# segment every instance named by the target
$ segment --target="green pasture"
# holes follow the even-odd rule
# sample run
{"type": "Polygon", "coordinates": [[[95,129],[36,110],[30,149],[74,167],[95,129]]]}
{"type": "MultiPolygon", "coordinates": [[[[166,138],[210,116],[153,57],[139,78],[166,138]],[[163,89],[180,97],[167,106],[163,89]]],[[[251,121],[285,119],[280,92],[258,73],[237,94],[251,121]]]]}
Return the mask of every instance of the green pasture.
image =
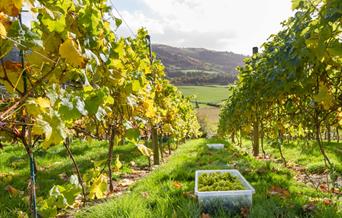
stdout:
{"type": "Polygon", "coordinates": [[[230,92],[229,91],[227,87],[228,86],[209,85],[207,86],[178,86],[179,89],[185,96],[190,97],[188,96],[193,96],[192,100],[201,102],[214,103],[218,104],[220,103],[224,100],[228,98],[230,92]]]}

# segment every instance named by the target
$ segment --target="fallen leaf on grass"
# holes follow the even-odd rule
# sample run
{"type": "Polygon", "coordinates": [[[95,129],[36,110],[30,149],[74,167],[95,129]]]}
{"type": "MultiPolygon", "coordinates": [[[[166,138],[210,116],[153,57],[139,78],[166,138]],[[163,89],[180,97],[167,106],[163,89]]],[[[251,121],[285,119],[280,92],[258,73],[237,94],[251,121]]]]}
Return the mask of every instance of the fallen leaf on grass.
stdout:
{"type": "Polygon", "coordinates": [[[209,214],[207,213],[202,213],[201,216],[201,218],[211,218],[209,214]]]}
{"type": "Polygon", "coordinates": [[[332,204],[333,203],[331,199],[329,199],[325,198],[323,201],[324,205],[328,206],[332,204]]]}
{"type": "Polygon", "coordinates": [[[289,197],[290,195],[289,191],[280,187],[276,186],[272,186],[270,190],[267,192],[271,195],[275,195],[279,196],[283,198],[289,197]]]}
{"type": "Polygon", "coordinates": [[[328,185],[324,183],[323,183],[319,185],[320,190],[324,192],[328,192],[329,190],[328,185]]]}
{"type": "Polygon", "coordinates": [[[119,183],[118,181],[118,185],[124,187],[128,186],[134,183],[134,180],[128,179],[122,179],[119,183]]]}
{"type": "Polygon", "coordinates": [[[195,197],[194,192],[183,192],[183,195],[187,197],[192,199],[196,199],[196,195],[195,197]]]}
{"type": "Polygon", "coordinates": [[[130,161],[130,165],[133,167],[135,167],[137,165],[134,161],[130,161]]]}
{"type": "Polygon", "coordinates": [[[302,207],[305,212],[311,212],[315,210],[316,208],[315,202],[310,202],[304,205],[302,206],[304,207],[302,207]]]}
{"type": "Polygon", "coordinates": [[[139,193],[145,198],[148,198],[149,197],[149,193],[147,192],[143,192],[139,193]]]}
{"type": "Polygon", "coordinates": [[[342,194],[342,192],[337,188],[331,188],[331,192],[335,194],[339,194],[337,195],[342,194]]]}
{"type": "Polygon", "coordinates": [[[82,199],[79,199],[75,200],[75,201],[70,207],[74,209],[78,209],[81,208],[82,204],[83,205],[82,199]]]}
{"type": "Polygon", "coordinates": [[[180,182],[176,181],[175,181],[173,183],[172,181],[172,186],[177,189],[181,189],[182,188],[182,184],[180,182]]]}
{"type": "Polygon", "coordinates": [[[11,197],[15,197],[19,195],[20,193],[21,195],[21,192],[12,186],[11,185],[7,185],[9,186],[6,186],[5,191],[7,191],[10,195],[11,197]]]}

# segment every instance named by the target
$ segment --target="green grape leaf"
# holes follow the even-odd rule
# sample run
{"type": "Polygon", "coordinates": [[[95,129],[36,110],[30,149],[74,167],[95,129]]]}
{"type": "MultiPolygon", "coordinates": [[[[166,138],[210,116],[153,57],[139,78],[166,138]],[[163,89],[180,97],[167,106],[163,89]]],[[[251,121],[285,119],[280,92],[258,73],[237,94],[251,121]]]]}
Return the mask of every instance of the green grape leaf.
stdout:
{"type": "Polygon", "coordinates": [[[118,18],[115,17],[115,24],[117,28],[120,27],[121,23],[122,25],[122,20],[118,18]]]}
{"type": "MultiPolygon", "coordinates": [[[[65,199],[69,205],[72,205],[74,202],[76,197],[81,193],[81,189],[80,185],[69,184],[65,187],[67,188],[62,192],[65,199]]],[[[77,176],[76,177],[77,179],[77,176]]]]}
{"type": "Polygon", "coordinates": [[[41,145],[44,149],[46,149],[52,145],[54,145],[59,144],[63,142],[67,135],[65,131],[66,128],[65,128],[64,124],[56,112],[52,111],[49,113],[38,117],[35,124],[35,128],[37,132],[44,132],[45,138],[41,145]]]}
{"type": "MultiPolygon", "coordinates": [[[[85,109],[91,114],[97,114],[100,106],[105,102],[107,96],[105,91],[103,90],[88,90],[90,91],[85,91],[87,92],[85,96],[85,109]]],[[[102,114],[98,114],[99,117],[102,114]]]]}
{"type": "Polygon", "coordinates": [[[57,207],[54,205],[49,205],[47,201],[43,201],[39,203],[39,210],[38,208],[39,213],[42,217],[53,218],[51,217],[56,217],[57,215],[57,207]]]}
{"type": "Polygon", "coordinates": [[[61,14],[57,17],[51,17],[51,11],[49,11],[45,14],[43,15],[42,20],[41,20],[43,24],[47,27],[50,32],[54,32],[55,31],[59,33],[63,32],[65,30],[66,26],[66,24],[65,15],[61,14]]]}
{"type": "Polygon", "coordinates": [[[126,129],[125,139],[130,142],[134,144],[137,143],[137,142],[139,139],[140,134],[138,129],[135,129],[131,128],[127,130],[126,129]]]}
{"type": "Polygon", "coordinates": [[[303,0],[292,0],[292,10],[295,10],[300,8],[301,7],[302,7],[303,0]]]}
{"type": "Polygon", "coordinates": [[[316,102],[322,105],[325,110],[328,110],[334,103],[334,99],[331,95],[327,86],[320,82],[319,93],[313,97],[315,101],[316,102]]]}

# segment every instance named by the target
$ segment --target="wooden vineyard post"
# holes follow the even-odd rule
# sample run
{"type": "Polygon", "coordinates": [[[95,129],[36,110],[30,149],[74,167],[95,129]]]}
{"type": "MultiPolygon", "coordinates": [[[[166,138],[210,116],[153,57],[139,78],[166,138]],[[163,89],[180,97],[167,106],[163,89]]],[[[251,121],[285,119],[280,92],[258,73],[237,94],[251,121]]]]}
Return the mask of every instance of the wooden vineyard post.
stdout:
{"type": "MultiPolygon", "coordinates": [[[[258,107],[259,106],[255,105],[256,110],[255,113],[256,116],[253,123],[253,136],[252,134],[253,140],[252,138],[253,144],[253,154],[254,156],[258,156],[259,154],[259,124],[258,111],[258,107]]],[[[258,53],[258,47],[253,47],[253,55],[258,53]]]]}
{"type": "Polygon", "coordinates": [[[154,165],[159,165],[160,163],[159,153],[158,142],[158,137],[157,130],[156,128],[152,128],[152,143],[153,155],[153,159],[154,165]]]}
{"type": "MultiPolygon", "coordinates": [[[[157,127],[153,124],[151,122],[151,131],[152,143],[153,155],[153,159],[154,165],[158,165],[160,164],[159,151],[158,142],[158,138],[157,127]]],[[[151,43],[151,40],[150,35],[146,35],[146,37],[149,49],[149,55],[150,63],[152,66],[153,62],[152,49],[151,43]]],[[[155,79],[154,77],[153,84],[155,79]]]]}

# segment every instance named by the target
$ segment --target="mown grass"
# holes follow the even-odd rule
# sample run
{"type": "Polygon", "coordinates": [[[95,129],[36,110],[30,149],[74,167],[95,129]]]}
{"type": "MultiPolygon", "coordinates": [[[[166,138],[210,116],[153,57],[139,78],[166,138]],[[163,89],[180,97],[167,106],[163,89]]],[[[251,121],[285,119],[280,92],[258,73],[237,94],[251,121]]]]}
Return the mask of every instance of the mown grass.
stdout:
{"type": "MultiPolygon", "coordinates": [[[[21,145],[8,145],[0,151],[0,218],[17,217],[17,211],[21,211],[28,212],[28,197],[27,186],[29,178],[29,161],[24,149],[21,145]],[[25,192],[24,193],[13,197],[5,190],[8,185],[10,185],[19,191],[25,192]]],[[[58,145],[46,150],[38,150],[34,152],[38,167],[38,171],[36,180],[37,184],[37,197],[47,197],[50,188],[54,185],[61,185],[67,183],[62,177],[75,174],[72,163],[63,145],[58,145]]],[[[93,167],[93,161],[105,160],[107,153],[107,143],[95,141],[89,142],[76,141],[71,144],[71,149],[79,166],[82,173],[93,167]]],[[[134,145],[130,144],[114,147],[114,154],[119,154],[124,170],[129,173],[130,169],[129,161],[133,161],[139,166],[148,166],[147,159],[143,157],[134,145]]]]}
{"type": "MultiPolygon", "coordinates": [[[[298,164],[302,166],[310,173],[315,173],[319,174],[324,173],[327,169],[325,165],[323,157],[316,142],[313,140],[307,141],[299,140],[293,141],[289,141],[285,140],[282,147],[282,151],[285,158],[290,164],[298,164]]],[[[340,175],[342,175],[342,143],[337,143],[336,141],[328,142],[323,140],[323,146],[327,155],[332,163],[334,164],[335,168],[340,175]]],[[[266,153],[276,160],[281,161],[281,157],[277,146],[274,145],[266,140],[264,148],[266,153]]],[[[243,147],[250,150],[252,144],[250,140],[243,140],[243,147]]]]}
{"type": "MultiPolygon", "coordinates": [[[[190,141],[180,147],[170,159],[168,162],[134,185],[128,193],[116,199],[111,200],[106,203],[87,208],[78,213],[76,217],[130,217],[134,218],[167,217],[200,217],[201,211],[196,199],[193,196],[195,170],[202,169],[220,169],[235,168],[240,171],[256,190],[253,200],[253,206],[249,213],[249,217],[261,218],[266,217],[324,217],[328,218],[335,217],[341,217],[341,212],[337,209],[342,205],[334,198],[326,193],[320,192],[301,183],[296,182],[293,178],[294,173],[280,164],[262,160],[256,160],[247,152],[231,145],[227,144],[224,150],[208,150],[206,146],[207,142],[221,142],[211,140],[199,139],[190,141]],[[288,191],[288,194],[272,194],[270,190],[272,186],[288,191]],[[315,202],[315,209],[307,211],[302,206],[311,202],[315,202]],[[332,198],[334,204],[328,205],[322,203],[324,198],[332,198]]],[[[233,217],[219,211],[216,215],[212,215],[212,217],[233,217]]]]}

